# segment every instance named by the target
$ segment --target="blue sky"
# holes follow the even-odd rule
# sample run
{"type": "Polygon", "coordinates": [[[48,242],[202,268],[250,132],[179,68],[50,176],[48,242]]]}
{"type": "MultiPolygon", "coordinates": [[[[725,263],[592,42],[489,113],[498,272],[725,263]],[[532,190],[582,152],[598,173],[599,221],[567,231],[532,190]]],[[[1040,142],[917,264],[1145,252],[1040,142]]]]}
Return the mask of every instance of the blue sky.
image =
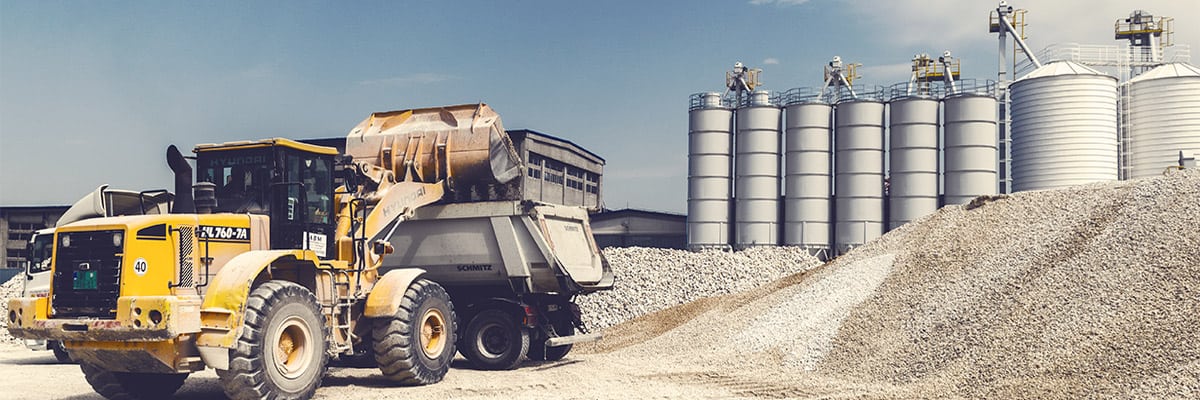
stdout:
{"type": "MultiPolygon", "coordinates": [[[[723,74],[736,60],[763,69],[764,88],[775,90],[820,85],[821,67],[833,56],[864,64],[862,82],[887,85],[907,80],[911,55],[952,50],[962,61],[964,77],[995,78],[996,38],[985,26],[996,1],[898,0],[554,2],[550,1],[274,2],[20,2],[1,0],[0,5],[0,205],[68,204],[103,183],[126,189],[168,188],[172,183],[164,159],[164,147],[281,136],[293,138],[339,137],[372,112],[484,101],[499,111],[508,129],[533,129],[572,140],[607,159],[603,200],[610,209],[627,207],[683,212],[686,198],[687,95],[722,89],[723,74]]],[[[1070,1],[1011,3],[1029,10],[1029,37],[1034,49],[1058,42],[1113,44],[1112,23],[1137,7],[1176,18],[1176,42],[1200,47],[1200,3],[1193,1],[1070,1]]]]}

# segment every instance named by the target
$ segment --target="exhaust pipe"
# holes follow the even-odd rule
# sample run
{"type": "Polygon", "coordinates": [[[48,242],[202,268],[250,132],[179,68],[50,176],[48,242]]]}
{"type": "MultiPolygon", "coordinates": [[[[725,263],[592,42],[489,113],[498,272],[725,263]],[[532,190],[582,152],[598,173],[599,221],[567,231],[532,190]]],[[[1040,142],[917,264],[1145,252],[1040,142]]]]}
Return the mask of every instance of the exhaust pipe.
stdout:
{"type": "Polygon", "coordinates": [[[174,173],[174,180],[175,198],[170,213],[177,214],[194,214],[196,210],[192,191],[193,169],[175,145],[170,145],[167,149],[167,161],[168,165],[174,173]]]}

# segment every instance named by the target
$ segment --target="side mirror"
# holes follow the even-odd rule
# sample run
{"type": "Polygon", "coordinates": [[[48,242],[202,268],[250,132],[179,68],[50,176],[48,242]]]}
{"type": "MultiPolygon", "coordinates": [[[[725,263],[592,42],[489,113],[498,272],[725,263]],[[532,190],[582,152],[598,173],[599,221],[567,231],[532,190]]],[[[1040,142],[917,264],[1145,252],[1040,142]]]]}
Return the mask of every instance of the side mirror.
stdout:
{"type": "Polygon", "coordinates": [[[378,255],[391,254],[395,251],[393,247],[389,242],[382,240],[376,240],[373,244],[372,252],[378,255]]]}

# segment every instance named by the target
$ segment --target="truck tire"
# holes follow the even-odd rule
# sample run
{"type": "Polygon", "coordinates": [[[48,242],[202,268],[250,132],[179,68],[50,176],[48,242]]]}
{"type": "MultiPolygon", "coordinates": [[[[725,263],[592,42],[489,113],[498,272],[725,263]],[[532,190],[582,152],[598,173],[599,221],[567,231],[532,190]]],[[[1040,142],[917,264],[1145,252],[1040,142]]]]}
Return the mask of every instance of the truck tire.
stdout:
{"type": "Polygon", "coordinates": [[[59,341],[48,341],[47,345],[52,351],[56,359],[60,363],[71,363],[72,361],[69,354],[66,350],[63,342],[59,341]]]}
{"type": "Polygon", "coordinates": [[[407,385],[425,385],[441,381],[447,373],[455,353],[456,316],[449,296],[439,284],[425,279],[418,279],[413,282],[406,291],[399,308],[393,316],[374,319],[372,333],[374,358],[385,378],[407,385]]]}
{"type": "Polygon", "coordinates": [[[233,400],[270,398],[283,399],[309,399],[320,385],[327,366],[325,320],[315,297],[308,289],[295,283],[275,280],[264,283],[253,290],[247,300],[241,335],[230,352],[229,369],[218,374],[225,394],[233,400]]]}
{"type": "Polygon", "coordinates": [[[110,400],[145,400],[169,398],[182,386],[188,374],[131,373],[110,371],[85,363],[79,363],[87,381],[97,393],[110,400]]]}
{"type": "MultiPolygon", "coordinates": [[[[548,338],[543,338],[531,344],[528,354],[528,358],[532,360],[541,361],[557,361],[562,359],[573,349],[573,344],[569,344],[557,347],[546,347],[545,345],[548,338]]],[[[555,333],[560,336],[568,336],[574,334],[574,328],[570,321],[565,321],[554,324],[555,333]]]]}
{"type": "Polygon", "coordinates": [[[516,317],[509,313],[495,309],[489,309],[481,312],[471,319],[464,336],[461,348],[462,353],[475,367],[486,370],[508,370],[516,368],[528,352],[530,345],[530,333],[519,324],[516,317]]]}

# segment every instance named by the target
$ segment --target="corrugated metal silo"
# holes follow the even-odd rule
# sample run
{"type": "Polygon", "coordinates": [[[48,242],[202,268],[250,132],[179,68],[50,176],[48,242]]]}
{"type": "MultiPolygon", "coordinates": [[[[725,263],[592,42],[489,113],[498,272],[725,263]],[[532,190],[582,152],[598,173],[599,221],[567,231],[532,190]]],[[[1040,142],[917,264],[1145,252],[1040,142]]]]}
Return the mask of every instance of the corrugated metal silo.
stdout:
{"type": "Polygon", "coordinates": [[[971,94],[961,94],[948,97],[944,100],[944,177],[944,205],[964,204],[978,196],[998,193],[997,167],[998,163],[997,102],[996,98],[989,95],[971,94]]]}
{"type": "Polygon", "coordinates": [[[884,134],[883,129],[884,103],[872,100],[852,100],[838,103],[835,112],[835,244],[835,249],[839,255],[882,235],[884,230],[883,211],[884,134]]]}
{"type": "Polygon", "coordinates": [[[772,103],[766,91],[756,91],[751,95],[750,102],[736,110],[735,203],[735,222],[734,247],[740,249],[758,246],[773,246],[779,244],[779,197],[780,131],[781,109],[772,103]]]}
{"type": "Polygon", "coordinates": [[[1129,95],[1126,119],[1128,125],[1128,146],[1126,150],[1130,178],[1137,178],[1160,175],[1167,166],[1178,165],[1180,150],[1187,157],[1194,153],[1200,153],[1200,68],[1182,63],[1173,63],[1157,67],[1129,81],[1126,89],[1129,95]]]}
{"type": "Polygon", "coordinates": [[[731,189],[732,145],[732,110],[722,106],[720,94],[716,93],[705,93],[694,99],[689,115],[689,149],[687,239],[689,249],[729,247],[731,189]]]}
{"type": "Polygon", "coordinates": [[[831,159],[831,121],[832,105],[812,101],[786,105],[785,110],[785,169],[784,224],[783,245],[802,246],[812,254],[828,256],[831,243],[831,196],[832,192],[831,159]]]}
{"type": "Polygon", "coordinates": [[[904,97],[890,101],[889,138],[889,153],[890,163],[888,185],[889,201],[888,230],[894,229],[910,221],[937,211],[938,204],[938,100],[926,97],[904,97]]]}
{"type": "Polygon", "coordinates": [[[1048,189],[1100,181],[1116,180],[1118,176],[1117,103],[1116,78],[1108,76],[1088,67],[1069,61],[1059,61],[1042,66],[1011,85],[1012,119],[1012,167],[1013,191],[1048,189]]]}

